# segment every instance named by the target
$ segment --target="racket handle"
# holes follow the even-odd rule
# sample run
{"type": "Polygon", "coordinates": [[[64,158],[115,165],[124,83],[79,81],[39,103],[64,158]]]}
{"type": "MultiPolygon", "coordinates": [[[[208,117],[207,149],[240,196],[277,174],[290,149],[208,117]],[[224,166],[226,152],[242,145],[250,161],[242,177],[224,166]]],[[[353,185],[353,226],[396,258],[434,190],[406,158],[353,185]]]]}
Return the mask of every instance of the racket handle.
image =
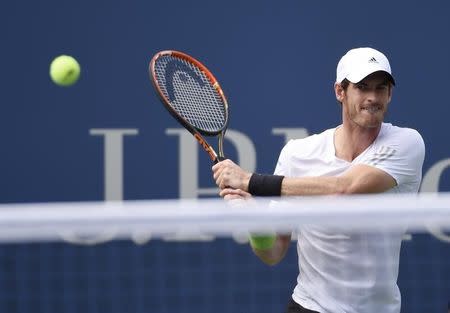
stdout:
{"type": "Polygon", "coordinates": [[[222,156],[216,156],[218,157],[214,160],[214,164],[216,164],[220,162],[225,160],[226,158],[222,156]]]}

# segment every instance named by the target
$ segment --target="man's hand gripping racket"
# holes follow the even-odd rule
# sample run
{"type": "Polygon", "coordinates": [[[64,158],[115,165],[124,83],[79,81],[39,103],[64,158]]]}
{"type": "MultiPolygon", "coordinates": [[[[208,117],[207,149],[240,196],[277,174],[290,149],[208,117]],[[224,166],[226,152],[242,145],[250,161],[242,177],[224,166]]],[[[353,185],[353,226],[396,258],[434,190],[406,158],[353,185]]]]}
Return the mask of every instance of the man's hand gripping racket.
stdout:
{"type": "Polygon", "coordinates": [[[197,60],[184,53],[176,51],[161,51],[156,54],[150,62],[149,69],[151,79],[158,95],[165,107],[174,118],[185,128],[191,133],[209,155],[212,161],[216,163],[225,159],[223,151],[223,141],[228,123],[228,104],[220,85],[210,71],[202,64],[197,60]],[[218,137],[218,148],[216,152],[203,136],[218,137]]]}
{"type": "MultiPolygon", "coordinates": [[[[249,187],[250,177],[254,177],[229,160],[218,163],[225,159],[223,151],[223,142],[228,123],[229,110],[228,103],[218,82],[209,70],[197,60],[184,53],[170,50],[158,52],[150,61],[149,70],[151,79],[158,95],[165,107],[174,118],[193,135],[208,154],[213,162],[217,164],[213,166],[214,178],[221,191],[221,197],[231,193],[235,196],[248,196],[248,194],[237,194],[241,191],[230,191],[235,188],[253,194],[249,187]],[[218,152],[216,152],[203,136],[218,137],[218,152]]],[[[259,195],[257,189],[255,195],[259,195]]]]}

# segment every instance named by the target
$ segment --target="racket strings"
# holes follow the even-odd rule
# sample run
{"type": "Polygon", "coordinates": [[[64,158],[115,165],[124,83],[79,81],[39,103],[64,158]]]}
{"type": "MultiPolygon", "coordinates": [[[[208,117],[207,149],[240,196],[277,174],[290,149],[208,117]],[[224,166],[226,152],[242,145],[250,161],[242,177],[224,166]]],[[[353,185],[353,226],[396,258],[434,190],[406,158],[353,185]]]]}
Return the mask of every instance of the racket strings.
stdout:
{"type": "Polygon", "coordinates": [[[196,66],[185,60],[171,56],[163,56],[155,62],[155,69],[157,82],[165,96],[174,110],[191,124],[198,129],[210,132],[218,132],[224,128],[226,121],[226,111],[224,102],[218,91],[215,89],[205,74],[196,66]]]}

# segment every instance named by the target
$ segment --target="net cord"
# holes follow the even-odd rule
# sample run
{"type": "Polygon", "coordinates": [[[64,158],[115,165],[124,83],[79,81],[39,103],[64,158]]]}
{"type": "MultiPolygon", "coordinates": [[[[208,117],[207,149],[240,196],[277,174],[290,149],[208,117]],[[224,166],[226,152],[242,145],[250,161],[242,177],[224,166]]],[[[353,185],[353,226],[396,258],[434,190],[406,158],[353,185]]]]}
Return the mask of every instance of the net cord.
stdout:
{"type": "Polygon", "coordinates": [[[256,199],[249,201],[237,201],[227,202],[221,199],[175,200],[149,200],[114,202],[84,202],[5,204],[0,204],[0,241],[33,241],[60,240],[63,235],[68,233],[89,236],[97,234],[114,233],[116,239],[129,238],[136,233],[150,232],[154,238],[181,232],[205,233],[220,236],[229,236],[235,233],[272,231],[285,232],[294,231],[306,225],[314,225],[332,227],[343,227],[356,230],[395,230],[406,227],[412,230],[421,231],[431,227],[439,227],[450,230],[450,193],[431,194],[425,193],[417,195],[392,195],[336,196],[293,198],[256,199]]]}

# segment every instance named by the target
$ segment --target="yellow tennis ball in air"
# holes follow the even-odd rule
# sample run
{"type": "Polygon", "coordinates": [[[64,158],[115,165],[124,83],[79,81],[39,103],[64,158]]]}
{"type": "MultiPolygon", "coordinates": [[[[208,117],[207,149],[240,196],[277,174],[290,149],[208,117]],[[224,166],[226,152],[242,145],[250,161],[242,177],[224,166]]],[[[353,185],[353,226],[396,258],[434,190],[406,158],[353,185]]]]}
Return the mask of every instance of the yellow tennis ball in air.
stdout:
{"type": "Polygon", "coordinates": [[[50,76],[53,82],[58,85],[63,86],[70,86],[77,82],[79,78],[80,74],[80,66],[76,59],[71,56],[66,55],[62,55],[57,57],[51,62],[50,69],[50,76]]]}

